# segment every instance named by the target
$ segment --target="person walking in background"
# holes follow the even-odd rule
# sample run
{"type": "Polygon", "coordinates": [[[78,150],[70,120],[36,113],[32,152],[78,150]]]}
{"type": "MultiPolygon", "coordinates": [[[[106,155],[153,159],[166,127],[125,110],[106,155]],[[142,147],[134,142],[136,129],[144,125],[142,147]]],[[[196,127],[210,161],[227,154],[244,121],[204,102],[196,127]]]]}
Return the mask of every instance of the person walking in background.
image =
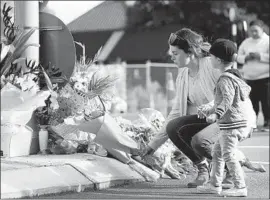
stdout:
{"type": "Polygon", "coordinates": [[[252,89],[250,96],[255,111],[258,117],[259,109],[259,102],[261,102],[264,119],[264,125],[263,130],[269,131],[269,85],[269,35],[266,34],[263,29],[264,23],[260,20],[253,20],[249,25],[250,37],[244,40],[239,47],[237,61],[241,64],[243,64],[243,76],[252,89]]]}
{"type": "Polygon", "coordinates": [[[233,65],[236,60],[237,52],[237,47],[232,41],[224,39],[217,39],[212,45],[210,49],[212,63],[215,68],[219,69],[222,73],[216,85],[215,94],[214,106],[204,110],[198,111],[205,113],[207,122],[212,123],[217,122],[220,128],[218,139],[215,143],[212,154],[212,169],[210,179],[210,181],[202,186],[197,187],[198,192],[203,193],[207,193],[220,194],[224,196],[247,196],[247,190],[244,178],[244,173],[238,160],[235,153],[239,142],[246,138],[252,132],[254,127],[250,126],[250,113],[253,109],[249,96],[251,89],[246,83],[237,69],[232,69],[233,65]],[[225,163],[226,163],[229,172],[233,179],[234,188],[222,191],[222,182],[225,163]]]}

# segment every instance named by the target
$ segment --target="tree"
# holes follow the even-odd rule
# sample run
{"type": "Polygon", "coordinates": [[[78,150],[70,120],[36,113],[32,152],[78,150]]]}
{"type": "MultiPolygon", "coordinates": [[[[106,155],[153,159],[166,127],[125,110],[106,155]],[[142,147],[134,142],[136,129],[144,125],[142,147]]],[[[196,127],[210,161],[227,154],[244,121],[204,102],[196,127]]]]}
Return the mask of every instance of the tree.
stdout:
{"type": "MultiPolygon", "coordinates": [[[[248,22],[256,18],[260,18],[269,25],[269,5],[268,1],[263,1],[259,3],[255,1],[200,1],[191,0],[187,1],[167,0],[161,0],[151,1],[147,0],[143,1],[136,1],[133,7],[129,8],[129,28],[157,28],[169,24],[180,24],[184,26],[190,27],[207,37],[210,42],[215,39],[220,37],[231,38],[231,22],[229,18],[229,10],[231,7],[235,8],[236,14],[235,22],[240,24],[244,20],[248,22]]],[[[239,29],[240,33],[243,29],[239,29]]]]}

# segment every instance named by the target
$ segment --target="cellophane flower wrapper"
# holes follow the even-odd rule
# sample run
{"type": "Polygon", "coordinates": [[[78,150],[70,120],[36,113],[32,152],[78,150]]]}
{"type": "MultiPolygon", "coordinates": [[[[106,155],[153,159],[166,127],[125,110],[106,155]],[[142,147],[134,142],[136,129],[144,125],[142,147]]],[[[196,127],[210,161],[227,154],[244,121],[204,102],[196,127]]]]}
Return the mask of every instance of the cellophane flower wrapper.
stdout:
{"type": "Polygon", "coordinates": [[[36,93],[29,91],[23,91],[13,85],[9,83],[8,83],[2,88],[1,93],[1,124],[8,123],[23,125],[26,125],[30,120],[35,109],[41,106],[45,106],[45,100],[49,97],[50,93],[49,91],[41,91],[37,93],[36,93]]]}
{"type": "MultiPolygon", "coordinates": [[[[138,145],[145,147],[152,139],[157,132],[161,130],[161,129],[165,123],[165,119],[163,115],[158,111],[154,109],[148,108],[144,108],[139,111],[137,119],[132,121],[125,119],[121,117],[116,117],[116,121],[120,126],[125,134],[127,134],[131,137],[137,141],[138,145]]],[[[153,156],[155,157],[154,161],[161,166],[163,161],[162,157],[166,157],[167,155],[171,156],[172,160],[172,166],[180,172],[188,173],[192,171],[196,171],[191,161],[183,154],[177,148],[172,142],[168,139],[162,146],[157,149],[153,156]],[[178,152],[179,156],[176,158],[173,152],[178,152]]]]}

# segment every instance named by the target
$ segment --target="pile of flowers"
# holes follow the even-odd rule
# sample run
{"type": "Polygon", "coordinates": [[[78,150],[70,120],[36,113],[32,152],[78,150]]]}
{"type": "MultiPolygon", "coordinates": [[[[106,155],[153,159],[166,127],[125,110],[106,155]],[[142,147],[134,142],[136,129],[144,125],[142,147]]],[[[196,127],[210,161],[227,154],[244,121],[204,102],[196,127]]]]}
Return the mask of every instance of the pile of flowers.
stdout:
{"type": "Polygon", "coordinates": [[[114,84],[118,77],[112,77],[106,74],[106,72],[96,64],[101,48],[95,56],[93,60],[81,60],[76,63],[73,73],[67,83],[62,87],[55,87],[50,99],[47,99],[46,106],[41,107],[36,110],[36,115],[40,124],[47,126],[52,136],[49,145],[50,151],[55,154],[66,152],[66,153],[85,152],[93,152],[93,145],[95,148],[99,154],[106,155],[104,149],[99,145],[93,143],[94,136],[90,129],[88,133],[87,133],[79,129],[81,124],[104,115],[107,109],[107,105],[111,100],[113,96],[113,92],[114,84]],[[85,137],[85,133],[89,135],[89,137],[85,137]],[[83,142],[78,138],[84,138],[83,142]],[[77,138],[74,140],[69,138],[77,138]]]}
{"type": "Polygon", "coordinates": [[[110,101],[113,94],[112,88],[114,87],[114,83],[117,78],[106,75],[104,71],[98,67],[95,63],[98,56],[96,55],[94,61],[84,62],[77,62],[72,75],[64,87],[55,89],[52,98],[47,102],[46,107],[40,108],[36,115],[40,117],[44,114],[44,117],[48,119],[47,124],[48,125],[56,126],[64,122],[66,118],[83,116],[85,118],[93,119],[101,115],[106,109],[106,102],[110,101]]]}
{"type": "MultiPolygon", "coordinates": [[[[121,117],[116,117],[117,122],[122,129],[124,133],[129,135],[131,137],[143,148],[149,143],[157,132],[160,131],[165,122],[165,118],[159,111],[149,108],[142,108],[138,114],[138,118],[133,121],[128,120],[121,117]]],[[[163,165],[165,161],[169,156],[172,167],[176,170],[182,174],[186,174],[191,173],[197,170],[191,161],[180,151],[177,148],[170,140],[167,140],[162,146],[158,148],[152,157],[146,157],[146,163],[154,168],[163,165]]],[[[176,177],[178,178],[177,174],[171,174],[171,177],[176,177]]],[[[158,171],[161,169],[157,169],[158,171]]]]}

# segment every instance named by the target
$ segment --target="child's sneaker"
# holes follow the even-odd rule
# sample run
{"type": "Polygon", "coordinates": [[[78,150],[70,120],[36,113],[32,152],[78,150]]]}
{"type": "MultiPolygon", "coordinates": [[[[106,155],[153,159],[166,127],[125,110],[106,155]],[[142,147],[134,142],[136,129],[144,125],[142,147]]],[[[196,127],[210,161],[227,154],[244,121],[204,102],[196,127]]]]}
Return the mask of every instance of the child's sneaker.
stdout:
{"type": "Polygon", "coordinates": [[[199,193],[210,194],[220,194],[222,190],[222,189],[219,185],[218,187],[214,186],[210,183],[209,182],[201,186],[199,186],[198,185],[197,190],[199,193]]]}
{"type": "Polygon", "coordinates": [[[229,189],[234,187],[234,185],[231,174],[227,171],[224,179],[222,183],[222,189],[229,189]]]}
{"type": "Polygon", "coordinates": [[[222,191],[220,195],[222,196],[231,197],[246,197],[247,195],[247,188],[233,188],[226,190],[222,191]]]}

